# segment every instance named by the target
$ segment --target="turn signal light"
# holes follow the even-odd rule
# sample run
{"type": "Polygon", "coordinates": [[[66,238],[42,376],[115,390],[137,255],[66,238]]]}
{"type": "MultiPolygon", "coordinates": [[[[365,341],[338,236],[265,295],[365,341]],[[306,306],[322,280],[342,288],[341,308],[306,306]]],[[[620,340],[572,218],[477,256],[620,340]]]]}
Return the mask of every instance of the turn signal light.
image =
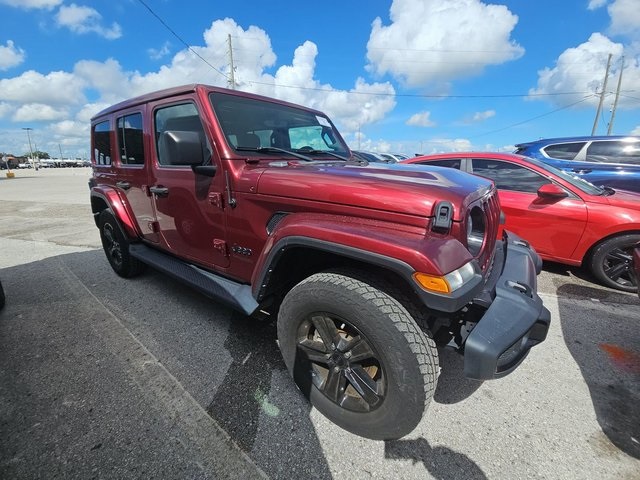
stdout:
{"type": "Polygon", "coordinates": [[[451,289],[448,283],[444,277],[434,276],[418,272],[412,274],[416,282],[423,288],[430,291],[434,291],[440,293],[451,293],[451,289]]]}

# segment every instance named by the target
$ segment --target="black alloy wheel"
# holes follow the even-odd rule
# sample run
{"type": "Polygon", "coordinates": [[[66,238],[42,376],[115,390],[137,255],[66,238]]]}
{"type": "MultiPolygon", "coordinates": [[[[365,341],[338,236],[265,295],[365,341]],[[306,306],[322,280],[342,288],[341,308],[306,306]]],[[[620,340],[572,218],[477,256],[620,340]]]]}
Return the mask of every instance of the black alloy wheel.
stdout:
{"type": "Polygon", "coordinates": [[[298,357],[302,369],[310,373],[313,384],[322,394],[339,407],[356,412],[367,412],[376,409],[382,403],[386,389],[385,376],[381,362],[364,335],[355,327],[345,320],[326,312],[314,312],[300,324],[297,341],[298,357]]]}
{"type": "Polygon", "coordinates": [[[122,232],[121,228],[111,210],[107,209],[100,213],[99,222],[100,236],[104,251],[109,262],[113,270],[120,276],[127,278],[133,277],[141,273],[145,267],[144,263],[131,256],[129,252],[129,241],[122,232]]]}
{"type": "Polygon", "coordinates": [[[104,240],[104,249],[110,263],[111,263],[115,270],[122,269],[122,250],[114,229],[114,225],[107,221],[103,226],[102,232],[104,240]]]}
{"type": "Polygon", "coordinates": [[[640,234],[627,234],[609,238],[596,247],[591,257],[590,269],[595,276],[605,285],[618,290],[629,292],[636,292],[638,289],[638,280],[633,269],[633,249],[635,245],[640,239],[640,234]]]}

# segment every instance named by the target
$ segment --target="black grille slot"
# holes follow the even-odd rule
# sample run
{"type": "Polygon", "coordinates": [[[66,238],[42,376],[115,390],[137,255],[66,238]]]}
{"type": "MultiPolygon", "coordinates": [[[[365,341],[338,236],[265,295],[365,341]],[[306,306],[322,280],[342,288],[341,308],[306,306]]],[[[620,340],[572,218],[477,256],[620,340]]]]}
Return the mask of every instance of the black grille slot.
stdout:
{"type": "Polygon", "coordinates": [[[284,219],[288,214],[284,212],[278,212],[273,215],[272,216],[267,223],[266,228],[267,234],[270,235],[282,219],[284,219]]]}
{"type": "Polygon", "coordinates": [[[481,200],[482,205],[482,209],[485,215],[487,228],[487,236],[482,249],[477,257],[483,272],[487,272],[492,267],[494,251],[496,242],[496,235],[491,232],[497,232],[500,222],[500,207],[497,192],[495,189],[481,200]]]}

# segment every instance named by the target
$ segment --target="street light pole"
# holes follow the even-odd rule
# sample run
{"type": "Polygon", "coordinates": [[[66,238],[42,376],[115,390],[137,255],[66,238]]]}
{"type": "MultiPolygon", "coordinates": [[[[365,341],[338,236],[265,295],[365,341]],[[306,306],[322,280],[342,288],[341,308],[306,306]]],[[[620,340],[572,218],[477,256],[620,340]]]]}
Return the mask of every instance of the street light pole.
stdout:
{"type": "Polygon", "coordinates": [[[22,129],[27,131],[28,138],[30,151],[31,158],[31,162],[34,164],[33,166],[35,169],[35,161],[33,158],[33,151],[31,143],[30,135],[30,131],[34,130],[32,129],[34,128],[27,127],[23,127],[22,129]]]}

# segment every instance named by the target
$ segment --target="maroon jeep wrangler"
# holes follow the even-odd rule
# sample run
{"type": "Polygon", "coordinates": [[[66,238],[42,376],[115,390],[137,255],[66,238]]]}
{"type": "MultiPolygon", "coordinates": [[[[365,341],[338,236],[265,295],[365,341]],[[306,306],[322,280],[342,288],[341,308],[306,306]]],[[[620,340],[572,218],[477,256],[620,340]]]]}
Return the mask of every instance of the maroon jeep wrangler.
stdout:
{"type": "Polygon", "coordinates": [[[414,430],[433,396],[439,372],[437,343],[454,347],[464,355],[464,374],[478,380],[500,377],[514,370],[533,346],[545,340],[551,317],[535,290],[542,262],[525,241],[509,233],[497,240],[501,212],[495,187],[490,181],[448,168],[369,163],[355,158],[328,117],[321,112],[269,98],[203,85],[190,85],[141,96],[105,109],[92,119],[92,153],[91,204],[107,259],[118,276],[132,277],[149,265],[248,315],[277,317],[278,342],[285,362],[298,387],[319,411],[346,430],[371,439],[396,439],[414,430]]]}

